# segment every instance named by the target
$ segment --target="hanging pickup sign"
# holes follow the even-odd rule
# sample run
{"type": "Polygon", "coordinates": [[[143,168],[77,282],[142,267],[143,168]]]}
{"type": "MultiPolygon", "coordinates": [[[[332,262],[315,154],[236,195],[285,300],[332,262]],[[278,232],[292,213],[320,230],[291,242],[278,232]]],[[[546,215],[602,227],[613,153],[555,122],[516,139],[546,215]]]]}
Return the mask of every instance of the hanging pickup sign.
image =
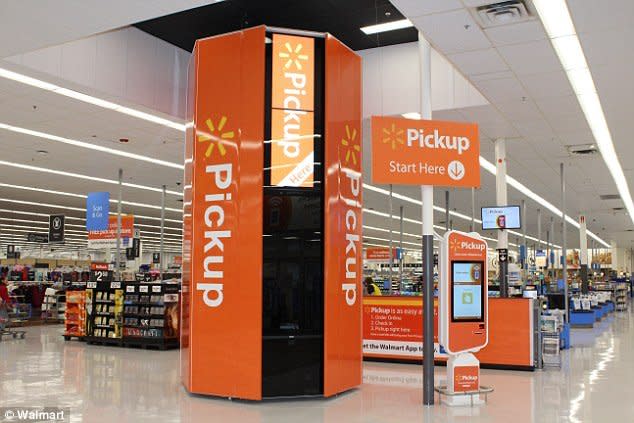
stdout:
{"type": "Polygon", "coordinates": [[[418,120],[394,117],[372,116],[372,179],[374,183],[409,185],[426,185],[456,187],[480,187],[479,140],[478,125],[473,123],[454,122],[430,120],[418,120]]]}

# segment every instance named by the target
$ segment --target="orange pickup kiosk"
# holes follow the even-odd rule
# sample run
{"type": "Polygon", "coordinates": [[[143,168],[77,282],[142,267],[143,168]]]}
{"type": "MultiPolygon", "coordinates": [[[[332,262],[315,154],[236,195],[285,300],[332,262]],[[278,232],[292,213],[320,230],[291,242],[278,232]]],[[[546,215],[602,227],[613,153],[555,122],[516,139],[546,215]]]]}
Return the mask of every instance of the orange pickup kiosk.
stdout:
{"type": "Polygon", "coordinates": [[[183,385],[191,393],[252,400],[294,396],[331,396],[362,384],[361,293],[362,252],[361,101],[361,58],[329,34],[271,28],[263,26],[196,41],[189,69],[184,184],[184,214],[181,372],[183,385]]]}
{"type": "MultiPolygon", "coordinates": [[[[448,231],[443,237],[439,256],[440,272],[439,341],[449,356],[447,363],[447,388],[449,393],[478,392],[480,387],[479,360],[473,355],[488,344],[488,297],[487,268],[487,243],[476,233],[465,233],[457,231],[448,231]]],[[[464,396],[450,396],[444,398],[447,405],[461,405],[471,403],[471,399],[464,396]]]]}

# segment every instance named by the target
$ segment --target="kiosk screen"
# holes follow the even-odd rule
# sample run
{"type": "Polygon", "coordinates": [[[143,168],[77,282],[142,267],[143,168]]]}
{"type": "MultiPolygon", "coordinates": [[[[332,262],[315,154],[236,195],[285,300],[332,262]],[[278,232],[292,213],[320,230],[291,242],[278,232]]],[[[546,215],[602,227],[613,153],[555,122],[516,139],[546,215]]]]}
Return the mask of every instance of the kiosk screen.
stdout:
{"type": "Polygon", "coordinates": [[[452,321],[483,321],[484,310],[483,309],[483,263],[479,261],[477,262],[467,262],[453,261],[451,278],[452,286],[452,321]]]}

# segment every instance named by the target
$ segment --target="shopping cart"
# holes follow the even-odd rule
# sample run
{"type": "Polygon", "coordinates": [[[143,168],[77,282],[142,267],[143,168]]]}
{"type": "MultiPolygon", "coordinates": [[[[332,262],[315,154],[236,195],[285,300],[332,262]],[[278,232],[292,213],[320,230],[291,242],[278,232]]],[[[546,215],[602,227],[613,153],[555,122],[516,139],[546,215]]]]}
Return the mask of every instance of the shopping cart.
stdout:
{"type": "Polygon", "coordinates": [[[21,330],[14,330],[9,328],[13,325],[11,324],[19,323],[19,320],[14,317],[18,314],[11,306],[4,302],[0,303],[0,343],[4,336],[11,336],[15,339],[17,338],[24,339],[26,332],[21,330]]]}

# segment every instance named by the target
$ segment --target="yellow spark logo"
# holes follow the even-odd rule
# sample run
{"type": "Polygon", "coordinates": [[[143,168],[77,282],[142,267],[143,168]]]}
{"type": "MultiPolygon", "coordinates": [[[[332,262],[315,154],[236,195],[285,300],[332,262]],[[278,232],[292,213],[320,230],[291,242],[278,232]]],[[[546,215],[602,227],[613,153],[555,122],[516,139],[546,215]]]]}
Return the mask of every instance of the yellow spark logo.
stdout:
{"type": "Polygon", "coordinates": [[[402,137],[404,130],[402,129],[397,129],[393,122],[390,128],[391,129],[383,128],[383,132],[386,136],[382,140],[383,143],[390,143],[393,150],[395,150],[398,144],[404,145],[404,140],[402,137]]]}
{"type": "Polygon", "coordinates": [[[279,53],[279,57],[286,60],[284,67],[287,69],[289,69],[293,63],[297,70],[302,70],[302,65],[300,61],[308,61],[308,55],[300,53],[303,47],[301,43],[297,44],[295,48],[293,49],[290,43],[286,41],[285,46],[287,51],[283,51],[279,53]]]}
{"type": "Polygon", "coordinates": [[[226,124],[227,120],[227,116],[222,116],[217,126],[217,128],[209,117],[205,122],[209,131],[210,132],[198,136],[198,142],[210,142],[205,152],[205,156],[208,158],[212,153],[216,145],[222,157],[226,155],[226,149],[223,144],[223,140],[229,140],[235,137],[234,131],[228,131],[222,132],[226,124]],[[219,136],[215,134],[216,132],[220,135],[219,136]]]}
{"type": "Polygon", "coordinates": [[[450,243],[450,247],[453,252],[455,252],[459,247],[459,241],[456,239],[452,239],[450,243]]]}
{"type": "Polygon", "coordinates": [[[355,143],[357,132],[356,128],[350,128],[347,124],[345,127],[346,133],[346,137],[341,139],[341,144],[347,148],[346,156],[345,157],[346,163],[349,163],[350,159],[352,159],[352,161],[356,166],[357,162],[357,153],[360,152],[360,145],[355,143]]]}

